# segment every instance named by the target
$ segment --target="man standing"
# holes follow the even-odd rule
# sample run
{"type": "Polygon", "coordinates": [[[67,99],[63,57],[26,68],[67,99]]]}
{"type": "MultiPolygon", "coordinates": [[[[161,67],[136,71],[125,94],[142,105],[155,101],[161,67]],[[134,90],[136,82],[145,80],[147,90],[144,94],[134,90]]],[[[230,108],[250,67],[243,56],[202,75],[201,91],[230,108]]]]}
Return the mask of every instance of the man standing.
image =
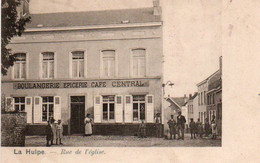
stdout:
{"type": "Polygon", "coordinates": [[[193,139],[193,136],[195,140],[196,138],[196,133],[195,135],[196,129],[196,124],[193,120],[193,118],[189,119],[191,120],[190,125],[191,139],[193,139]]]}
{"type": "Polygon", "coordinates": [[[178,112],[177,121],[177,125],[178,139],[181,139],[180,134],[180,130],[182,134],[182,138],[184,141],[184,131],[186,120],[184,116],[182,116],[180,111],[178,112]]]}
{"type": "Polygon", "coordinates": [[[156,135],[159,139],[161,136],[161,122],[160,113],[157,113],[155,119],[156,134],[156,135]]]}
{"type": "Polygon", "coordinates": [[[172,135],[174,135],[174,139],[176,139],[176,121],[172,118],[175,116],[171,115],[171,119],[166,123],[169,125],[170,133],[170,139],[172,139],[172,135]]]}

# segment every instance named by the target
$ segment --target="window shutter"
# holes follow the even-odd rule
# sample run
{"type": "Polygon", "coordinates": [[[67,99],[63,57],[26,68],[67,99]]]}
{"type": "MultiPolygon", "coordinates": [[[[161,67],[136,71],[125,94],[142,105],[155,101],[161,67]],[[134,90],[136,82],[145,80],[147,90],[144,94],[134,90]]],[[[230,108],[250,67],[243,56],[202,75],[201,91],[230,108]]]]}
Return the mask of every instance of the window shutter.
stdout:
{"type": "Polygon", "coordinates": [[[25,111],[27,114],[27,123],[32,123],[32,97],[25,97],[25,111]]]}
{"type": "Polygon", "coordinates": [[[125,122],[127,123],[131,123],[133,120],[133,111],[132,96],[130,95],[126,95],[125,98],[125,122]]]}
{"type": "Polygon", "coordinates": [[[61,97],[58,96],[54,96],[54,119],[57,120],[61,120],[61,97]]]}
{"type": "Polygon", "coordinates": [[[14,98],[10,97],[6,97],[6,106],[5,111],[7,112],[11,112],[15,110],[14,105],[14,98]]]}
{"type": "Polygon", "coordinates": [[[152,95],[147,95],[146,98],[146,102],[147,110],[146,108],[147,112],[146,111],[147,115],[147,121],[146,119],[147,123],[153,123],[154,121],[154,96],[152,95]]]}
{"type": "Polygon", "coordinates": [[[101,123],[102,115],[102,96],[98,95],[97,95],[95,96],[94,97],[94,123],[101,123]]]}
{"type": "Polygon", "coordinates": [[[87,64],[87,54],[85,50],[84,55],[84,78],[88,77],[87,76],[87,69],[88,71],[87,64]]]}
{"type": "Polygon", "coordinates": [[[69,77],[72,78],[72,53],[70,51],[69,56],[69,77]]]}
{"type": "Polygon", "coordinates": [[[116,96],[115,112],[115,119],[116,123],[122,123],[123,121],[123,96],[119,95],[116,96]]]}
{"type": "Polygon", "coordinates": [[[39,96],[35,96],[34,99],[34,123],[41,123],[42,121],[42,98],[39,96]]]}

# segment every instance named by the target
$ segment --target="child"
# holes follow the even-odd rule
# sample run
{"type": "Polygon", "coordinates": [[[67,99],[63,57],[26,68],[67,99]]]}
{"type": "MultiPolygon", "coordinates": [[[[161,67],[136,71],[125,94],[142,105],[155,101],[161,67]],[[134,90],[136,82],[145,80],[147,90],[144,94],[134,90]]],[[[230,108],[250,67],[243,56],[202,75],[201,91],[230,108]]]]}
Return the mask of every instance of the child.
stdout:
{"type": "Polygon", "coordinates": [[[58,140],[59,139],[60,144],[62,144],[61,139],[63,135],[63,127],[61,121],[62,120],[58,120],[57,129],[56,134],[57,132],[56,137],[57,135],[56,142],[57,144],[58,140]]]}
{"type": "Polygon", "coordinates": [[[46,146],[50,146],[49,141],[51,141],[53,136],[52,129],[50,123],[50,121],[48,121],[48,125],[46,127],[46,138],[47,142],[46,146]]]}
{"type": "Polygon", "coordinates": [[[57,135],[57,128],[55,123],[55,119],[52,118],[51,121],[51,127],[53,136],[52,137],[51,141],[51,145],[53,145],[53,141],[56,140],[56,145],[57,145],[57,139],[56,139],[57,135]]]}
{"type": "Polygon", "coordinates": [[[144,120],[142,120],[142,122],[139,127],[139,136],[142,138],[146,137],[146,123],[145,125],[144,120]]]}
{"type": "Polygon", "coordinates": [[[193,136],[195,140],[196,138],[196,134],[195,136],[196,130],[196,124],[193,120],[193,118],[189,119],[191,120],[190,125],[191,139],[193,139],[193,136]]]}
{"type": "Polygon", "coordinates": [[[214,120],[213,119],[211,123],[212,131],[212,139],[216,139],[217,129],[217,128],[216,124],[214,120]]]}

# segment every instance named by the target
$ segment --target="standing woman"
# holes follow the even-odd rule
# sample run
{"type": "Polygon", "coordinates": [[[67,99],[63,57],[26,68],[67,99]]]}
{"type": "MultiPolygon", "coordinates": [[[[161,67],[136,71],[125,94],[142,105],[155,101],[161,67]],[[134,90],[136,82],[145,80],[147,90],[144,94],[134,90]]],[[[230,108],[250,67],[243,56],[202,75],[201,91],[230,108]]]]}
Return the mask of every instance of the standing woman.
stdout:
{"type": "Polygon", "coordinates": [[[92,123],[92,119],[90,118],[90,114],[87,114],[85,120],[84,119],[85,127],[85,136],[89,136],[92,135],[92,125],[91,127],[92,123]]]}

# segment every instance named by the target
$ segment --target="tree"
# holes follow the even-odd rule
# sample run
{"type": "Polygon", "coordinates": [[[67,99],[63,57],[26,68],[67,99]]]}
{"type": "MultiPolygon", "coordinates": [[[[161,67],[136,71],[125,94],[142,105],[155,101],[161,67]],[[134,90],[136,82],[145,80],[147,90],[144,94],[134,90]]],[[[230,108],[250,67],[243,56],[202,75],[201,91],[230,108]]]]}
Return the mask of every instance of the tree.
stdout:
{"type": "Polygon", "coordinates": [[[25,24],[29,22],[30,22],[31,17],[27,15],[21,15],[17,10],[18,6],[19,8],[23,0],[2,0],[1,5],[2,12],[1,19],[2,26],[1,29],[1,43],[2,41],[1,48],[1,71],[2,75],[6,75],[9,67],[13,66],[15,59],[14,55],[11,54],[11,49],[7,48],[7,46],[10,42],[13,37],[16,36],[21,36],[25,29],[25,24]]]}

